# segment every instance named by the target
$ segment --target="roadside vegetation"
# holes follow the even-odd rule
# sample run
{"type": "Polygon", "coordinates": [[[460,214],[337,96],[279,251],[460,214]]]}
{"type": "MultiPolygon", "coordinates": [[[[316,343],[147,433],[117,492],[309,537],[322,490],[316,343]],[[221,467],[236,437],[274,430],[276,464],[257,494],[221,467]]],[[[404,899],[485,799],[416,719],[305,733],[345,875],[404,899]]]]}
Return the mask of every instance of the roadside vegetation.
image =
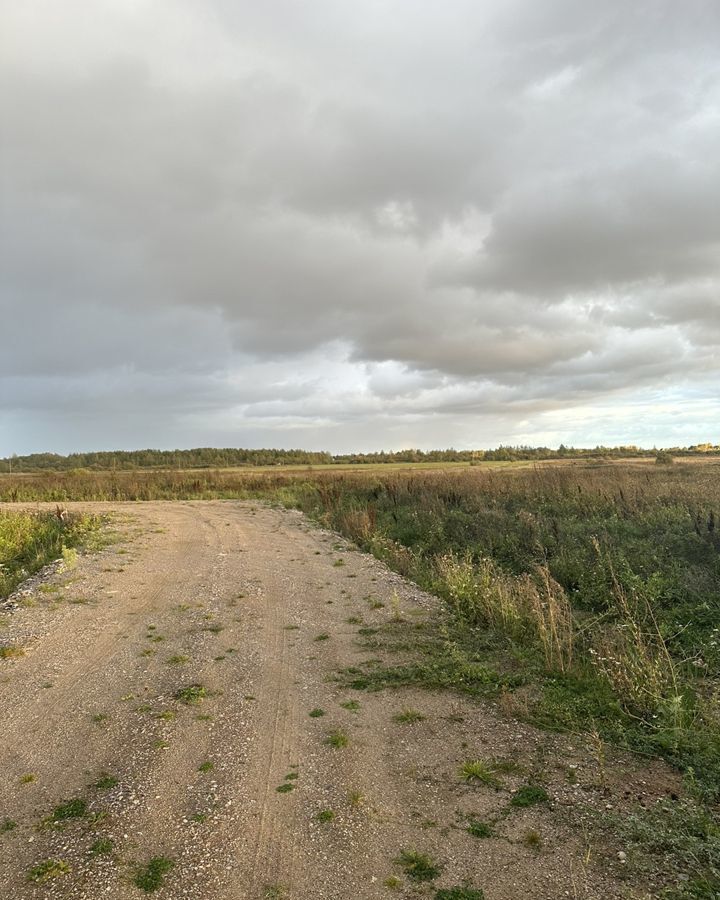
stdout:
{"type": "Polygon", "coordinates": [[[9,595],[18,584],[48,563],[62,556],[69,568],[75,558],[76,548],[88,543],[98,528],[99,520],[93,516],[69,514],[63,519],[52,513],[0,510],[0,599],[9,595]]]}
{"type": "MultiPolygon", "coordinates": [[[[684,773],[687,796],[668,800],[666,807],[644,811],[618,825],[638,859],[666,854],[666,867],[688,877],[679,897],[720,897],[720,534],[720,463],[659,460],[629,464],[605,463],[507,467],[501,470],[482,465],[444,470],[360,468],[355,471],[193,471],[65,473],[0,477],[2,500],[258,498],[298,508],[444,600],[444,613],[431,623],[406,620],[399,601],[385,625],[359,628],[358,639],[368,648],[400,652],[397,661],[359,665],[338,674],[347,689],[370,690],[412,685],[495,698],[505,713],[547,729],[586,733],[601,758],[605,743],[665,761],[684,773]]],[[[492,787],[498,776],[498,760],[468,759],[457,778],[492,787]]],[[[513,796],[512,807],[522,808],[546,802],[543,786],[530,782],[513,796]]],[[[325,735],[329,747],[344,747],[348,736],[336,730],[325,735]]],[[[413,710],[398,714],[398,724],[420,721],[413,710]]],[[[417,878],[407,867],[418,860],[409,857],[403,862],[406,878],[417,878]]]]}

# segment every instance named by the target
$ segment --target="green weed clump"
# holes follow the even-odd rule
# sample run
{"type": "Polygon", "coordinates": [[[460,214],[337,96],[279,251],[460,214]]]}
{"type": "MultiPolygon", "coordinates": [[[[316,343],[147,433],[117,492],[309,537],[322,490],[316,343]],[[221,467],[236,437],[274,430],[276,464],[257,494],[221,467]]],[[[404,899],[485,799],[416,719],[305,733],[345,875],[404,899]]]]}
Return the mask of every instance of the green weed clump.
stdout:
{"type": "Polygon", "coordinates": [[[421,882],[425,882],[432,881],[440,875],[441,871],[441,867],[437,864],[427,855],[414,850],[403,850],[396,861],[399,866],[401,866],[407,877],[414,881],[421,882]]]}
{"type": "Polygon", "coordinates": [[[133,880],[136,887],[148,893],[156,891],[162,887],[166,876],[174,868],[174,861],[165,856],[158,856],[150,859],[147,864],[138,869],[133,880]]]}

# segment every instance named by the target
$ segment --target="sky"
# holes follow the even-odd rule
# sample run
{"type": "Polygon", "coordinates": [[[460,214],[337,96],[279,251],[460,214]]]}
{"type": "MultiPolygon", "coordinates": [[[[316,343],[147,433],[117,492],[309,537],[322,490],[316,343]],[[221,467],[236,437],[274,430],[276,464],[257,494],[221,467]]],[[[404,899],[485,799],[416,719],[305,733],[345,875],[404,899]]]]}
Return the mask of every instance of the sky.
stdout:
{"type": "Polygon", "coordinates": [[[2,0],[0,7],[0,453],[207,446],[300,447],[337,452],[441,447],[480,448],[502,444],[675,446],[720,440],[720,9],[718,0],[606,0],[601,4],[562,0],[263,0],[2,0]]]}

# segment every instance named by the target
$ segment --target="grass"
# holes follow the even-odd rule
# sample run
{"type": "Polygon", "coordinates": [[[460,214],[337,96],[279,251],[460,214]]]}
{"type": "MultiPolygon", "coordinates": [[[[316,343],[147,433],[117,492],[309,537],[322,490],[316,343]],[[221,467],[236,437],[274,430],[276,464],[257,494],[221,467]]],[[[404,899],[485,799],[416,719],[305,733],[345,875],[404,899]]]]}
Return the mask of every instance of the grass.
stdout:
{"type": "Polygon", "coordinates": [[[459,766],[458,773],[461,779],[469,783],[480,783],[497,788],[502,784],[497,776],[497,767],[493,764],[480,759],[476,759],[466,761],[459,766]]]}
{"type": "Polygon", "coordinates": [[[113,788],[118,784],[118,779],[115,777],[104,772],[94,783],[93,786],[95,789],[104,791],[113,788]]]}
{"type": "Polygon", "coordinates": [[[343,730],[334,730],[329,732],[325,740],[326,745],[330,746],[336,749],[344,748],[348,746],[349,742],[349,737],[343,730]]]}
{"type": "Polygon", "coordinates": [[[0,834],[8,833],[13,830],[17,827],[17,822],[9,818],[5,818],[0,824],[0,834]]]}
{"type": "Polygon", "coordinates": [[[523,843],[530,848],[534,850],[538,850],[541,849],[543,841],[540,832],[534,829],[530,829],[523,835],[523,843]]]}
{"type": "Polygon", "coordinates": [[[18,584],[47,564],[61,557],[65,559],[65,568],[71,568],[77,561],[76,547],[81,546],[92,548],[99,544],[99,532],[101,521],[98,517],[69,513],[63,521],[53,513],[29,511],[0,510],[0,600],[11,593],[18,584]]]}
{"type": "Polygon", "coordinates": [[[59,859],[52,858],[42,861],[30,869],[27,876],[27,880],[39,884],[43,884],[52,879],[67,874],[71,871],[69,864],[64,861],[59,859]]]}
{"type": "Polygon", "coordinates": [[[349,700],[340,703],[339,705],[343,708],[350,711],[356,711],[360,709],[361,705],[358,701],[354,700],[349,700]]]}
{"type": "Polygon", "coordinates": [[[154,892],[162,887],[166,876],[174,867],[174,861],[168,857],[162,856],[152,857],[144,866],[139,867],[133,879],[134,885],[140,889],[148,893],[154,892]]]}
{"type": "Polygon", "coordinates": [[[94,855],[108,855],[112,853],[114,849],[113,841],[109,838],[98,838],[91,846],[89,852],[94,855]]]}
{"type": "Polygon", "coordinates": [[[326,632],[325,632],[318,634],[314,639],[315,641],[320,642],[328,640],[331,636],[326,632]]]}
{"type": "Polygon", "coordinates": [[[178,666],[185,665],[189,661],[189,657],[184,655],[174,655],[169,657],[166,664],[173,666],[178,666]]]}
{"type": "Polygon", "coordinates": [[[25,656],[25,651],[22,647],[7,645],[0,647],[0,659],[6,660],[7,659],[16,659],[25,656]]]}
{"type": "Polygon", "coordinates": [[[58,823],[73,819],[82,818],[86,816],[88,812],[87,801],[82,798],[74,798],[55,807],[48,820],[54,823],[58,823]]]}
{"type": "Polygon", "coordinates": [[[295,785],[289,782],[284,782],[284,783],[276,787],[276,792],[281,793],[288,793],[295,789],[295,785]]]}
{"type": "Polygon", "coordinates": [[[433,880],[439,876],[441,872],[441,867],[437,864],[427,855],[414,850],[402,850],[395,863],[401,866],[407,877],[416,882],[428,882],[433,880]]]}
{"type": "Polygon", "coordinates": [[[213,771],[215,765],[210,761],[205,761],[198,766],[198,771],[202,773],[207,773],[213,771]]]}
{"type": "Polygon", "coordinates": [[[465,886],[463,887],[456,887],[437,890],[434,895],[435,900],[485,900],[485,893],[480,889],[465,886]]]}
{"type": "Polygon", "coordinates": [[[178,690],[175,694],[175,699],[186,705],[196,705],[202,702],[208,695],[207,689],[201,684],[195,683],[178,690]]]}
{"type": "Polygon", "coordinates": [[[425,715],[419,711],[411,708],[408,708],[393,716],[393,721],[399,724],[413,724],[425,720],[425,715]]]}
{"type": "Polygon", "coordinates": [[[321,717],[325,715],[325,711],[323,709],[316,707],[309,712],[309,716],[313,718],[317,718],[321,717]]]}
{"type": "Polygon", "coordinates": [[[526,784],[519,788],[512,796],[510,800],[510,806],[517,808],[524,808],[548,802],[549,798],[547,792],[542,786],[535,784],[526,784]]]}
{"type": "Polygon", "coordinates": [[[484,821],[473,817],[469,821],[466,829],[469,834],[477,838],[488,838],[493,836],[494,832],[492,825],[484,821]]]}
{"type": "Polygon", "coordinates": [[[332,821],[336,818],[336,814],[333,810],[328,808],[329,809],[324,809],[319,812],[316,817],[319,822],[324,823],[328,823],[332,821]]]}

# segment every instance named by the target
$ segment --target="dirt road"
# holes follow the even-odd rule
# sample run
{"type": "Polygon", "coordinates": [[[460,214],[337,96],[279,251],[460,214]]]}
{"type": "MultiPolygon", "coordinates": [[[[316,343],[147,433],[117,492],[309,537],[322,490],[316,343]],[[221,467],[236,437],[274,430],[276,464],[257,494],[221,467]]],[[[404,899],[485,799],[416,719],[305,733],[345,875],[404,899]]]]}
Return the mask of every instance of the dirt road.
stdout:
{"type": "Polygon", "coordinates": [[[588,783],[592,778],[584,744],[534,731],[467,699],[419,691],[352,692],[332,680],[338,671],[374,656],[358,642],[358,630],[401,616],[410,623],[432,616],[435,601],[333,535],[312,527],[299,514],[236,502],[97,504],[119,516],[126,539],[38,586],[19,609],[5,617],[0,643],[24,648],[24,656],[0,661],[0,893],[3,898],[138,898],[145,895],[134,880],[152,857],[169,861],[145,872],[147,888],[161,882],[155,897],[221,900],[285,897],[291,900],[435,896],[436,890],[467,884],[483,889],[487,900],[516,898],[615,898],[626,888],[614,880],[616,848],[600,848],[569,821],[578,788],[566,778],[569,764],[588,783]],[[517,765],[495,785],[468,783],[457,777],[463,760],[488,757],[510,759],[517,765]],[[501,815],[514,791],[541,767],[550,802],[501,815]],[[411,850],[426,853],[440,871],[432,881],[415,880],[397,858],[411,850]],[[497,820],[489,837],[476,837],[466,830],[472,820],[497,820]]]}

